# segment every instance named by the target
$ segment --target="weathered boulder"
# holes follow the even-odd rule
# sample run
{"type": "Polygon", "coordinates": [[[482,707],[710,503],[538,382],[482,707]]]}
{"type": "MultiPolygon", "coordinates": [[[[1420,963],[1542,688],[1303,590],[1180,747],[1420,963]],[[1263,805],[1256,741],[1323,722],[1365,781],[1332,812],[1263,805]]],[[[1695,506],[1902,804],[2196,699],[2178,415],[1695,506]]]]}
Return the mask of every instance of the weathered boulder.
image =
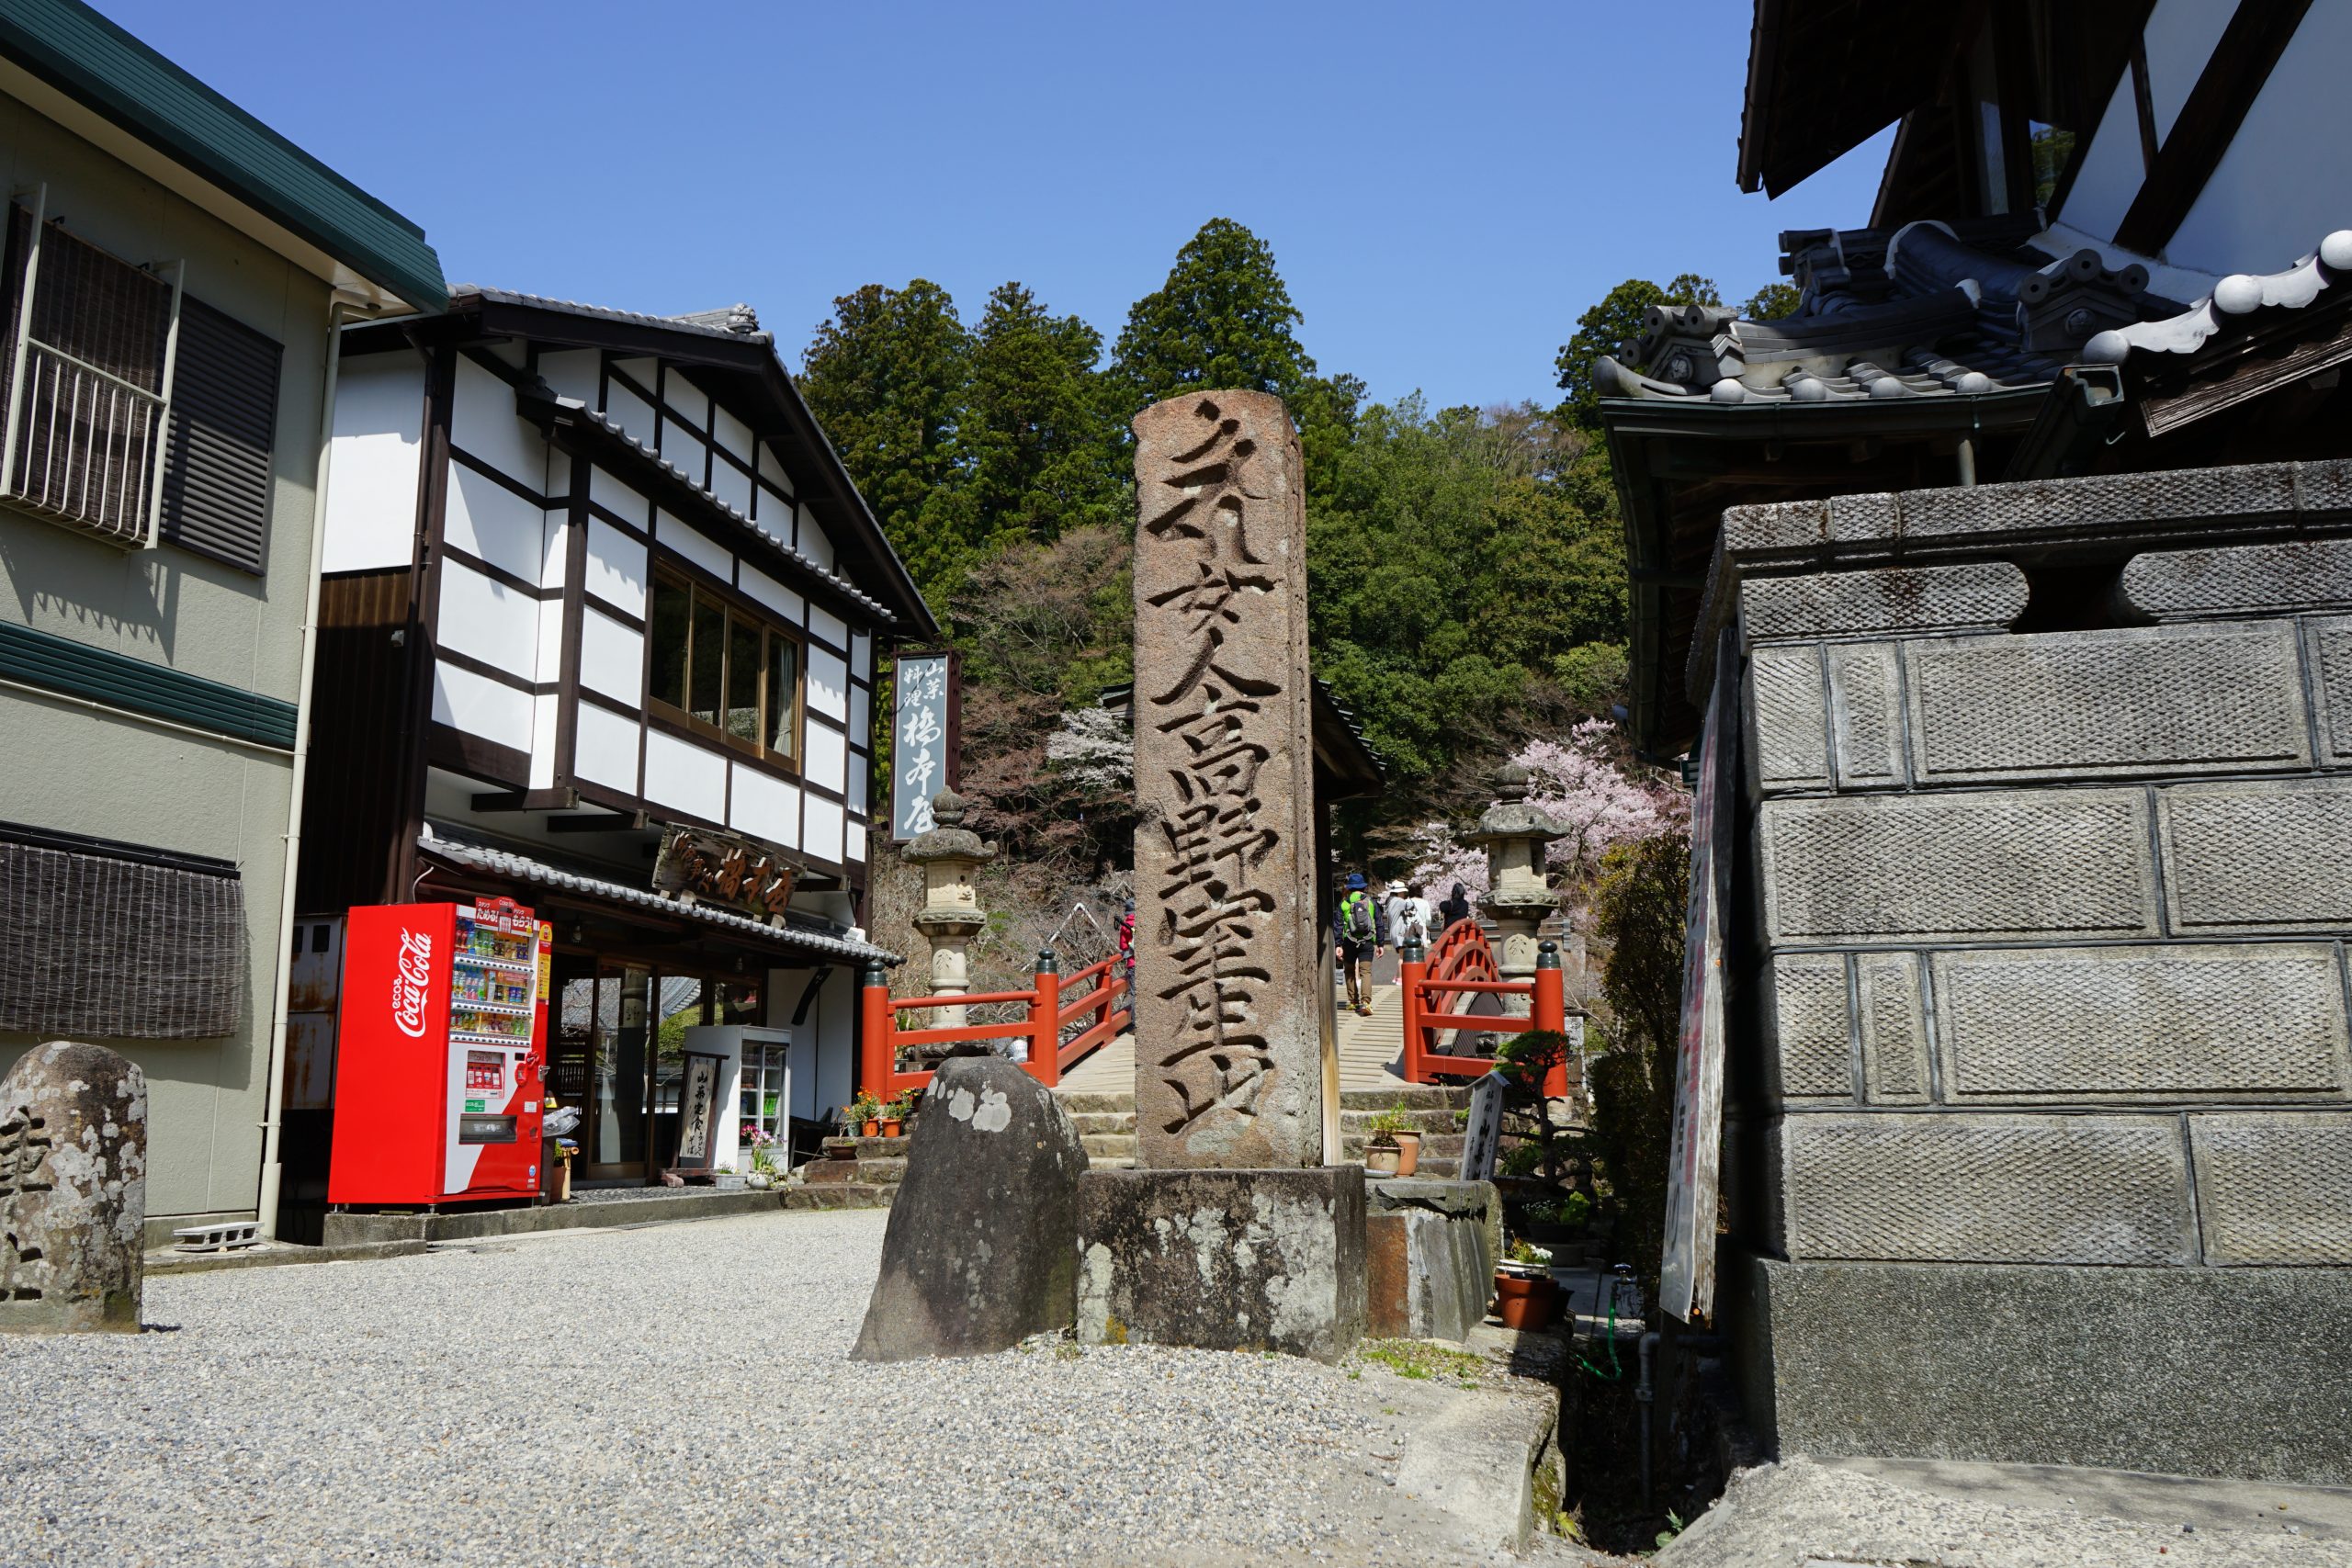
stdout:
{"type": "Polygon", "coordinates": [[[991,1055],[945,1060],[925,1092],[901,1184],[890,1210],[879,1275],[853,1356],[865,1361],[987,1354],[1010,1348],[1031,1334],[1069,1326],[1075,1306],[1078,1181],[1089,1165],[1075,1124],[1054,1096],[1017,1064],[991,1055]]]}
{"type": "Polygon", "coordinates": [[[61,1041],[34,1047],[0,1081],[0,1332],[138,1331],[141,1325],[143,1254],[146,1086],[140,1067],[102,1046],[61,1041]]]}

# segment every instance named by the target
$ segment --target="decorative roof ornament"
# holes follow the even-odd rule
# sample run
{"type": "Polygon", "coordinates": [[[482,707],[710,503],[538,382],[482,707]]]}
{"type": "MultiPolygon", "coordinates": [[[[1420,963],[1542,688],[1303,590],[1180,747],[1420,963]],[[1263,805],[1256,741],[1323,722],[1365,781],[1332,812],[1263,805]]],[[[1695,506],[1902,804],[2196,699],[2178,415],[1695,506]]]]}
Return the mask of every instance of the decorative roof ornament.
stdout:
{"type": "Polygon", "coordinates": [[[2264,308],[2304,309],[2324,292],[2352,276],[2352,229],[2340,229],[2324,236],[2315,250],[2287,269],[2267,275],[2232,275],[2220,279],[2208,298],[2178,314],[2101,331],[2087,342],[2082,355],[2086,364],[2122,365],[2132,354],[2193,354],[2225,326],[2227,318],[2245,316],[2264,308]]]}

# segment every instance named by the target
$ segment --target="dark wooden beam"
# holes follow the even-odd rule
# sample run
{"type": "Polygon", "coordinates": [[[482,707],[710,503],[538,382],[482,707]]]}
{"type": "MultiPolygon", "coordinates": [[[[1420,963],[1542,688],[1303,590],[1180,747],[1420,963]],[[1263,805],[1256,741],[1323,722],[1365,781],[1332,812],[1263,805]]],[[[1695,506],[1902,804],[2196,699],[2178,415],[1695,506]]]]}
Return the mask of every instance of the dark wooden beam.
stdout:
{"type": "MultiPolygon", "coordinates": [[[[2115,244],[2143,254],[2155,255],[2166,245],[2208,183],[2307,11],[2311,0],[2242,0],[2156,154],[2147,177],[2116,232],[2115,244]]],[[[2329,156],[2314,146],[2312,156],[2329,156]]]]}
{"type": "Polygon", "coordinates": [[[550,831],[560,833],[580,833],[641,830],[646,824],[643,813],[632,816],[620,814],[593,817],[550,817],[545,824],[550,831]]]}
{"type": "Polygon", "coordinates": [[[579,800],[575,792],[568,789],[532,789],[475,794],[470,800],[470,808],[478,813],[571,809],[578,807],[579,800]]]}

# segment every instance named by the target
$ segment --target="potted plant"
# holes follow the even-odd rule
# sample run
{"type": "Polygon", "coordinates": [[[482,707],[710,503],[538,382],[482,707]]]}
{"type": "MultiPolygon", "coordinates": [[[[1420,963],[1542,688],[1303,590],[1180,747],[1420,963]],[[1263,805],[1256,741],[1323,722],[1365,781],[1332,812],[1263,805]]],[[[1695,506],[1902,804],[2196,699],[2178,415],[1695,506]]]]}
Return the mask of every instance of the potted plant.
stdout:
{"type": "Polygon", "coordinates": [[[922,1092],[920,1089],[910,1087],[903,1091],[891,1102],[890,1112],[895,1114],[904,1129],[910,1131],[922,1092]]]}
{"type": "Polygon", "coordinates": [[[777,1174],[774,1156],[776,1139],[754,1123],[743,1123],[741,1135],[742,1143],[750,1149],[750,1168],[744,1178],[744,1185],[752,1190],[769,1190],[775,1186],[777,1174]]]}
{"type": "Polygon", "coordinates": [[[882,1103],[870,1090],[860,1089],[853,1100],[845,1119],[849,1134],[854,1136],[879,1137],[882,1103]]]}
{"type": "Polygon", "coordinates": [[[1368,1131],[1374,1140],[1384,1139],[1397,1149],[1395,1175],[1410,1177],[1417,1169],[1419,1151],[1422,1135],[1420,1130],[1414,1124],[1413,1114],[1400,1098],[1390,1109],[1375,1115],[1368,1124],[1368,1131]]]}
{"type": "Polygon", "coordinates": [[[1559,1291],[1550,1273],[1551,1253],[1522,1239],[1514,1243],[1496,1269],[1497,1313],[1505,1326],[1516,1330],[1536,1330],[1549,1325],[1556,1307],[1559,1291]]]}

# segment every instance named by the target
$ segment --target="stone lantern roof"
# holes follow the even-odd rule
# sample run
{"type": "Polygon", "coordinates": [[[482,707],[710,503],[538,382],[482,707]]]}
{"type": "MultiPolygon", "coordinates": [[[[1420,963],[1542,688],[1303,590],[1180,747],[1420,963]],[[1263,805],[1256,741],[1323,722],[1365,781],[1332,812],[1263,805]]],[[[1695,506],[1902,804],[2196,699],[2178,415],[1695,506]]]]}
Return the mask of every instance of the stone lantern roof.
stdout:
{"type": "Polygon", "coordinates": [[[984,843],[977,834],[962,827],[967,802],[951,790],[942,790],[933,799],[933,828],[913,838],[899,853],[903,861],[920,864],[959,858],[983,864],[993,860],[999,852],[997,846],[984,843]]]}
{"type": "Polygon", "coordinates": [[[1464,836],[1466,843],[1491,845],[1512,840],[1533,839],[1545,844],[1568,835],[1568,830],[1542,809],[1526,804],[1531,777],[1527,768],[1507,762],[1491,776],[1497,800],[1480,818],[1474,830],[1464,836]]]}

